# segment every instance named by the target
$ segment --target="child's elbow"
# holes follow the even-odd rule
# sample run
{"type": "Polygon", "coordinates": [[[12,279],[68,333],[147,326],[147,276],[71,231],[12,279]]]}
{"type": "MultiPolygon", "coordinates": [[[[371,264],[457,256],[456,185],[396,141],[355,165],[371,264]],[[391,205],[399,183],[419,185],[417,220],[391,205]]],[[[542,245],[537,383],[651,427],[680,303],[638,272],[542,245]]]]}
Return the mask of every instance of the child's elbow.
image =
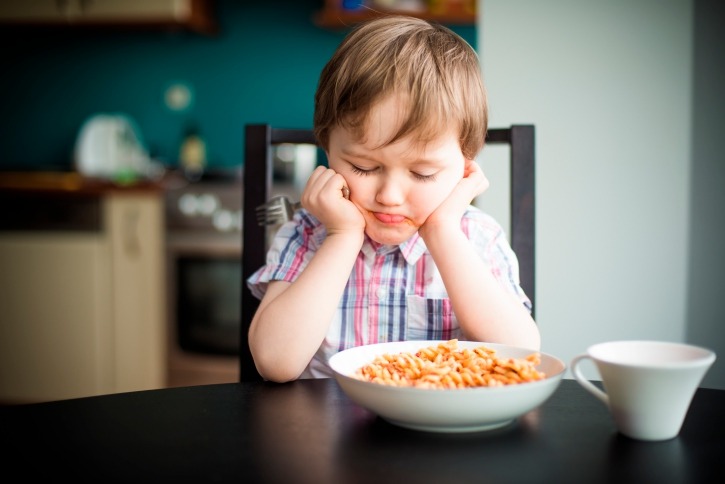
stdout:
{"type": "Polygon", "coordinates": [[[301,367],[293,362],[280,359],[278,355],[254,355],[255,366],[261,377],[265,380],[277,383],[284,383],[298,379],[304,370],[304,366],[301,367]]]}
{"type": "Polygon", "coordinates": [[[257,365],[257,370],[260,374],[264,380],[269,381],[276,383],[284,383],[292,381],[298,379],[301,373],[286,371],[284,369],[274,368],[268,370],[262,369],[257,365]]]}

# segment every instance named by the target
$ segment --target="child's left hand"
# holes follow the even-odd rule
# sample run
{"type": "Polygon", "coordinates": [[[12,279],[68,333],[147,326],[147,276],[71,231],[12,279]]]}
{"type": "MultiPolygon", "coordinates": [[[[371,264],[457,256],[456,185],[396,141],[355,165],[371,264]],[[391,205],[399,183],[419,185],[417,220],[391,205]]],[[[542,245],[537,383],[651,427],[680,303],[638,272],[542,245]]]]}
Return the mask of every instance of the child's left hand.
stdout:
{"type": "MultiPolygon", "coordinates": [[[[460,227],[460,221],[467,207],[469,206],[473,199],[487,190],[490,184],[483,171],[475,160],[467,160],[463,177],[458,183],[449,195],[431,214],[420,229],[422,231],[431,230],[437,227],[460,227]]],[[[420,234],[425,238],[425,233],[420,234]]]]}

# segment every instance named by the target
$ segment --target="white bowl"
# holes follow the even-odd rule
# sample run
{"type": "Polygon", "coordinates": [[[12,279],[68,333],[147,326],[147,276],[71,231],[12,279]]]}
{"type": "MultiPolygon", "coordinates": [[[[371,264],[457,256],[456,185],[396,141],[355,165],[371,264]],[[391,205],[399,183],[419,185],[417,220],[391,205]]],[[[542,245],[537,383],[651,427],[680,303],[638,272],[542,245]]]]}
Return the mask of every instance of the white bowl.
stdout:
{"type": "MultiPolygon", "coordinates": [[[[359,346],[339,352],[330,358],[330,365],[338,382],[349,398],[359,405],[373,412],[392,424],[412,429],[436,432],[468,432],[494,429],[507,425],[517,418],[541,405],[551,396],[560,383],[566,369],[566,364],[558,358],[540,352],[541,362],[535,367],[547,376],[541,380],[498,387],[477,387],[454,389],[428,389],[385,385],[357,379],[354,375],[359,368],[372,362],[376,356],[404,352],[415,352],[421,348],[433,346],[446,341],[406,341],[359,346]]],[[[496,351],[496,356],[500,358],[524,358],[535,351],[528,349],[498,344],[467,341],[458,341],[458,349],[473,348],[483,345],[496,351]]]]}

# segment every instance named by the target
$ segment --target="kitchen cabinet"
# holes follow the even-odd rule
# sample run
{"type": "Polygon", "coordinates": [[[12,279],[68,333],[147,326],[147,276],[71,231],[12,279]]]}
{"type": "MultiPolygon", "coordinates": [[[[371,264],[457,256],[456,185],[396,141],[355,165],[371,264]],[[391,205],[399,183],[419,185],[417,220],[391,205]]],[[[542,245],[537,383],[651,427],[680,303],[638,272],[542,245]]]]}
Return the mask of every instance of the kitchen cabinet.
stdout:
{"type": "Polygon", "coordinates": [[[359,1],[337,0],[325,0],[323,8],[315,15],[315,22],[318,26],[331,29],[345,29],[363,21],[389,14],[402,14],[417,17],[447,25],[474,25],[476,21],[476,0],[375,0],[359,1]]]}
{"type": "Polygon", "coordinates": [[[128,191],[119,189],[87,195],[1,194],[0,199],[16,215],[0,219],[0,403],[45,401],[165,387],[165,323],[163,196],[155,191],[128,191]],[[55,220],[37,228],[44,218],[55,220]],[[35,214],[21,218],[23,212],[35,214]],[[45,213],[36,210],[45,206],[45,213]]]}
{"type": "Polygon", "coordinates": [[[136,28],[141,27],[161,29],[183,29],[208,34],[217,32],[217,26],[213,13],[212,0],[23,0],[25,1],[5,2],[0,6],[0,23],[24,26],[49,26],[116,27],[136,28]]]}

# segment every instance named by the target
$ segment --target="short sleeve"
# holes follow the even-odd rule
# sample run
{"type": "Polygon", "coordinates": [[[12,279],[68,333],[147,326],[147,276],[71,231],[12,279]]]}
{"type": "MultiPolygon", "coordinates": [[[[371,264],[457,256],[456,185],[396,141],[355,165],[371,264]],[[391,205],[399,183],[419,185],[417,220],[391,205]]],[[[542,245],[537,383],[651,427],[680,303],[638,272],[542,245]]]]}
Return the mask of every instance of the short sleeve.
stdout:
{"type": "Polygon", "coordinates": [[[462,222],[463,229],[475,247],[477,252],[489,266],[492,274],[505,290],[517,296],[522,303],[530,312],[532,308],[531,301],[520,286],[519,262],[516,255],[510,245],[503,227],[491,216],[472,206],[466,213],[462,222]]]}
{"type": "Polygon", "coordinates": [[[324,227],[313,217],[302,209],[296,213],[293,220],[282,225],[277,232],[267,253],[265,265],[260,268],[247,279],[246,283],[254,296],[261,299],[266,292],[269,281],[283,281],[292,282],[297,279],[312,258],[325,236],[324,227]]]}

